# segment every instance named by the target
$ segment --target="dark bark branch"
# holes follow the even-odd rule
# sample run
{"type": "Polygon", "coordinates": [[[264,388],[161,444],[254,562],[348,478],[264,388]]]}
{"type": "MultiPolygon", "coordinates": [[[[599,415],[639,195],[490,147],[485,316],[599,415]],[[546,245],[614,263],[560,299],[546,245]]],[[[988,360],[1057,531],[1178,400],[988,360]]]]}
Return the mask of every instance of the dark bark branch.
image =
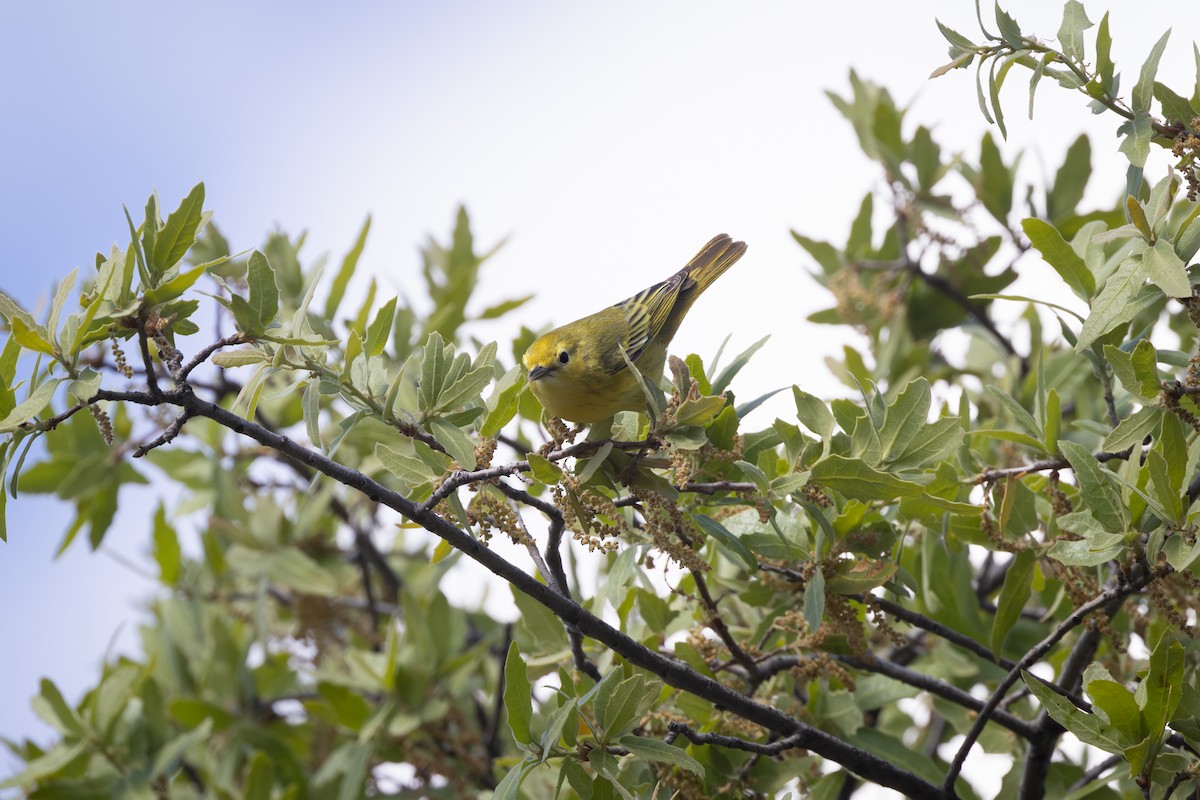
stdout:
{"type": "MultiPolygon", "coordinates": [[[[1006,468],[989,468],[970,479],[970,483],[977,484],[994,482],[1008,477],[1020,477],[1030,473],[1050,470],[1054,471],[1071,468],[1070,463],[1064,458],[1055,457],[1036,461],[1029,464],[1006,468]]],[[[1103,463],[1116,459],[1127,459],[1132,451],[1127,449],[1119,452],[1111,452],[1103,451],[1093,454],[1097,461],[1103,463]]]]}
{"type": "Polygon", "coordinates": [[[132,453],[132,457],[139,458],[154,449],[168,443],[176,438],[181,432],[184,425],[193,415],[187,410],[183,410],[158,437],[137,447],[132,453]]]}
{"type": "Polygon", "coordinates": [[[1056,627],[1054,631],[1026,654],[999,684],[983,707],[956,754],[946,775],[941,789],[945,794],[953,796],[953,786],[961,771],[967,756],[1008,690],[1020,677],[1022,672],[1038,661],[1072,630],[1084,621],[1090,614],[1115,600],[1123,598],[1139,590],[1156,577],[1159,573],[1147,571],[1134,580],[1119,584],[1106,590],[1078,608],[1056,627]]]}
{"type": "MultiPolygon", "coordinates": [[[[547,580],[553,580],[564,597],[572,600],[572,594],[562,561],[561,550],[565,524],[561,511],[552,504],[535,497],[502,481],[497,481],[495,485],[503,493],[513,501],[531,506],[546,515],[550,521],[544,559],[545,565],[549,572],[547,580]]],[[[597,682],[601,680],[602,674],[598,668],[585,653],[583,645],[583,637],[576,626],[564,622],[576,668],[583,672],[597,682]]]]}
{"type": "Polygon", "coordinates": [[[139,346],[145,370],[145,375],[147,387],[150,395],[157,398],[162,397],[162,392],[158,384],[156,372],[148,344],[148,339],[144,325],[139,325],[137,331],[139,346]]]}
{"type": "Polygon", "coordinates": [[[25,430],[34,430],[47,431],[54,430],[59,425],[81,410],[93,404],[92,403],[80,401],[57,415],[43,420],[30,420],[19,425],[18,428],[25,430]]]}
{"type": "MultiPolygon", "coordinates": [[[[983,709],[984,701],[944,681],[878,657],[869,660],[846,656],[833,655],[834,659],[857,670],[884,675],[977,712],[983,709]]],[[[992,720],[1024,738],[1029,738],[1037,733],[1034,726],[1028,722],[1006,712],[995,711],[992,720]]],[[[760,662],[759,667],[765,675],[772,675],[798,665],[805,660],[803,656],[790,654],[772,656],[760,662]]]]}
{"type": "Polygon", "coordinates": [[[700,733],[682,722],[672,721],[668,726],[669,732],[663,741],[672,745],[681,734],[695,745],[713,745],[768,756],[776,756],[788,750],[805,747],[798,733],[769,743],[758,743],[725,735],[700,733]]]}
{"type": "Polygon", "coordinates": [[[184,382],[192,371],[210,358],[216,351],[225,347],[240,344],[246,342],[241,333],[236,333],[225,337],[209,345],[197,352],[195,356],[179,369],[177,374],[173,376],[176,382],[184,382]]]}
{"type": "MultiPolygon", "coordinates": [[[[1029,738],[1030,747],[1026,757],[1018,794],[1019,800],[1042,800],[1054,751],[1064,729],[1042,708],[1035,721],[1036,734],[1029,738]]],[[[1061,687],[1077,693],[1081,688],[1082,674],[1094,657],[1103,636],[1099,629],[1088,629],[1082,633],[1071,650],[1059,673],[1058,682],[1061,687]]],[[[1125,598],[1115,598],[1103,607],[1103,612],[1110,618],[1116,614],[1125,598]]]]}
{"type": "Polygon", "coordinates": [[[706,622],[725,645],[733,658],[745,671],[752,687],[756,687],[762,680],[757,663],[742,647],[730,630],[722,617],[716,602],[709,591],[704,575],[695,569],[691,571],[697,590],[708,613],[706,622]]]}

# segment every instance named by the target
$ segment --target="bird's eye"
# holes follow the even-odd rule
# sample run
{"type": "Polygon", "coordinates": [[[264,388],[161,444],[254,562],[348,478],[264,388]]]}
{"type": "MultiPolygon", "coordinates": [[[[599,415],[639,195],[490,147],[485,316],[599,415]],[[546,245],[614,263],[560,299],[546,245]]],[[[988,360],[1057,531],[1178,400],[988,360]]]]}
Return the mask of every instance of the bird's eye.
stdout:
{"type": "Polygon", "coordinates": [[[570,355],[566,350],[560,352],[558,359],[559,363],[566,365],[570,359],[570,355]]]}

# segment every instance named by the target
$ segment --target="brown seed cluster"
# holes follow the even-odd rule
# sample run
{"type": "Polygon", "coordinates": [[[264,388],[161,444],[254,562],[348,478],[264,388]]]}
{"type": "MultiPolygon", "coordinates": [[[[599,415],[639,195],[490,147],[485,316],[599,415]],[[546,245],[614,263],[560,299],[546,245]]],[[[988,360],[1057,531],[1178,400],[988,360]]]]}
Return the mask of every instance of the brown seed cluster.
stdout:
{"type": "Polygon", "coordinates": [[[576,540],[590,551],[611,552],[617,548],[619,535],[627,530],[621,510],[617,508],[611,499],[592,489],[583,487],[575,476],[564,472],[559,484],[551,487],[554,504],[562,514],[565,526],[576,540]]]}
{"type": "Polygon", "coordinates": [[[105,444],[111,446],[114,441],[114,435],[112,422],[107,412],[102,409],[98,406],[93,404],[87,407],[89,411],[95,420],[105,444]]]}
{"type": "Polygon", "coordinates": [[[484,486],[484,490],[477,492],[467,506],[467,518],[476,528],[479,536],[486,543],[490,542],[492,532],[498,530],[507,536],[516,544],[526,545],[532,543],[532,539],[521,523],[516,511],[507,499],[484,486]]]}
{"type": "Polygon", "coordinates": [[[1191,130],[1182,130],[1176,135],[1172,150],[1173,154],[1179,159],[1175,167],[1183,176],[1188,185],[1187,198],[1195,202],[1200,194],[1200,178],[1197,174],[1196,160],[1200,152],[1200,138],[1192,131],[1200,129],[1200,118],[1193,118],[1190,124],[1191,130]]]}
{"type": "Polygon", "coordinates": [[[132,367],[128,363],[126,357],[120,344],[120,340],[114,335],[110,338],[115,368],[127,379],[132,379],[134,374],[132,367]]]}

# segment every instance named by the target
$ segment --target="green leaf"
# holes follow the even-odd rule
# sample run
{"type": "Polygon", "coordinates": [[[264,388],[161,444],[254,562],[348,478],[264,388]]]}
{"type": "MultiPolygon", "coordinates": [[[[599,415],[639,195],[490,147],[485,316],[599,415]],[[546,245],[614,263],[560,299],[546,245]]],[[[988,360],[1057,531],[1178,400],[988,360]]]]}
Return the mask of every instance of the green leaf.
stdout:
{"type": "Polygon", "coordinates": [[[207,267],[201,266],[191,270],[185,271],[151,289],[146,290],[143,296],[143,301],[147,307],[152,307],[175,299],[181,296],[196,283],[199,278],[206,272],[207,267]]]}
{"type": "Polygon", "coordinates": [[[45,379],[25,400],[18,404],[0,422],[0,434],[11,433],[18,429],[20,425],[32,419],[46,407],[63,378],[45,379]]]}
{"type": "Polygon", "coordinates": [[[1087,18],[1084,7],[1078,0],[1068,0],[1064,9],[1064,16],[1058,32],[1058,37],[1063,53],[1070,57],[1080,61],[1084,59],[1084,44],[1083,31],[1091,27],[1093,23],[1087,18]]]}
{"type": "Polygon", "coordinates": [[[1152,343],[1147,339],[1141,339],[1130,354],[1112,345],[1104,345],[1104,356],[1111,366],[1114,374],[1126,390],[1143,401],[1151,402],[1161,391],[1157,366],[1158,352],[1152,343]]]}
{"type": "Polygon", "coordinates": [[[167,585],[173,585],[177,583],[181,564],[181,550],[176,531],[167,520],[165,508],[160,501],[154,515],[153,522],[153,528],[154,556],[160,568],[160,580],[167,585]]]}
{"type": "Polygon", "coordinates": [[[751,572],[757,572],[757,562],[754,555],[738,536],[734,534],[718,521],[704,514],[694,513],[693,518],[700,529],[708,536],[715,540],[719,545],[742,561],[751,572]]]}
{"type": "Polygon", "coordinates": [[[1107,471],[1100,466],[1091,452],[1076,443],[1065,440],[1060,443],[1062,451],[1074,470],[1082,498],[1091,514],[1108,530],[1114,532],[1125,532],[1127,525],[1127,511],[1107,471]]]}
{"type": "Polygon", "coordinates": [[[753,355],[770,339],[769,335],[757,341],[740,354],[726,367],[720,373],[712,382],[712,394],[718,395],[725,391],[733,379],[748,362],[753,355]]]}
{"type": "Polygon", "coordinates": [[[249,287],[248,303],[254,319],[261,330],[273,321],[279,310],[279,294],[274,272],[266,257],[260,251],[254,250],[248,260],[248,270],[247,279],[249,287]]]}
{"type": "Polygon", "coordinates": [[[368,356],[377,356],[382,353],[389,339],[396,308],[397,298],[393,297],[380,309],[367,331],[365,350],[368,356]]]}
{"type": "Polygon", "coordinates": [[[812,257],[828,276],[837,273],[845,267],[845,261],[840,251],[828,243],[812,239],[792,230],[791,233],[793,237],[812,257]]]}
{"type": "Polygon", "coordinates": [[[505,680],[503,697],[507,715],[507,722],[518,744],[529,745],[534,742],[530,727],[532,716],[532,690],[525,663],[522,658],[517,641],[512,641],[509,647],[504,670],[505,680]]]}
{"type": "Polygon", "coordinates": [[[25,787],[36,784],[56,775],[83,754],[90,744],[85,738],[70,744],[63,742],[28,762],[20,773],[0,783],[0,789],[25,787]]]}
{"type": "Polygon", "coordinates": [[[175,737],[160,748],[155,756],[151,772],[152,779],[173,772],[189,749],[206,741],[211,733],[213,722],[211,718],[204,720],[200,725],[190,731],[181,734],[175,737]]]}
{"type": "Polygon", "coordinates": [[[443,383],[449,371],[449,366],[446,362],[448,349],[440,333],[435,331],[428,336],[422,350],[421,371],[418,386],[419,406],[422,411],[433,409],[440,394],[443,383]]]}
{"type": "Polygon", "coordinates": [[[1121,451],[1133,445],[1141,442],[1148,436],[1152,435],[1159,429],[1162,417],[1166,412],[1162,408],[1146,406],[1142,408],[1133,414],[1123,419],[1118,425],[1105,439],[1102,446],[1104,450],[1111,452],[1121,451]]]}
{"type": "Polygon", "coordinates": [[[1164,629],[1151,652],[1149,670],[1146,677],[1139,686],[1139,696],[1144,692],[1145,701],[1143,712],[1150,735],[1162,735],[1168,721],[1172,719],[1181,699],[1185,662],[1184,648],[1169,630],[1164,629]]]}
{"type": "Polygon", "coordinates": [[[480,429],[480,435],[485,438],[495,437],[517,414],[519,407],[519,396],[527,384],[523,368],[518,365],[509,370],[497,383],[493,399],[489,400],[490,408],[480,429]]]}
{"type": "Polygon", "coordinates": [[[1039,447],[1042,439],[1044,439],[1044,431],[1030,412],[1026,409],[1013,397],[998,387],[990,385],[986,387],[989,393],[1001,401],[1013,416],[1015,421],[1037,442],[1039,447]]]}
{"type": "Polygon", "coordinates": [[[24,319],[20,317],[13,317],[10,321],[11,335],[13,339],[25,349],[51,356],[55,355],[54,347],[40,325],[27,325],[24,319]]]}
{"type": "Polygon", "coordinates": [[[47,331],[51,339],[61,346],[57,335],[59,318],[77,278],[78,270],[74,269],[58,285],[52,300],[50,314],[46,325],[47,331]]]}
{"type": "Polygon", "coordinates": [[[413,487],[432,482],[437,474],[429,465],[419,458],[403,453],[377,442],[375,446],[375,455],[387,470],[410,487],[413,487]]]}
{"type": "Polygon", "coordinates": [[[1106,11],[1101,19],[1098,30],[1096,44],[1096,72],[1106,90],[1114,84],[1114,64],[1111,57],[1111,47],[1112,41],[1109,28],[1108,12],[1106,11]]]}
{"type": "Polygon", "coordinates": [[[823,620],[825,603],[825,583],[824,576],[819,566],[815,566],[805,585],[803,596],[803,615],[810,634],[815,635],[819,629],[823,620]]]}
{"type": "Polygon", "coordinates": [[[525,296],[504,301],[490,306],[480,313],[477,319],[481,320],[485,320],[498,318],[524,305],[536,296],[531,294],[525,296]]]}
{"type": "Polygon", "coordinates": [[[1158,449],[1154,449],[1146,454],[1147,462],[1151,480],[1151,490],[1159,504],[1167,511],[1171,522],[1181,522],[1184,510],[1181,494],[1182,487],[1172,479],[1170,467],[1167,461],[1158,449]]]}
{"type": "Polygon", "coordinates": [[[78,715],[68,705],[56,685],[50,679],[42,678],[40,682],[40,694],[34,699],[33,708],[43,720],[67,736],[84,736],[84,726],[78,715]]]}
{"type": "Polygon", "coordinates": [[[331,571],[323,567],[310,557],[296,548],[288,547],[272,551],[262,551],[235,544],[228,554],[229,563],[236,565],[239,571],[249,575],[263,574],[273,582],[295,590],[310,594],[333,596],[337,594],[338,584],[331,571]]]}
{"type": "Polygon", "coordinates": [[[1058,451],[1058,442],[1061,432],[1062,421],[1061,402],[1059,395],[1056,389],[1051,388],[1047,393],[1044,416],[1045,437],[1044,441],[1047,452],[1054,453],[1058,451]]]}
{"type": "Polygon", "coordinates": [[[931,394],[928,380],[922,376],[908,383],[888,408],[879,434],[882,456],[885,461],[889,461],[905,452],[912,441],[928,425],[928,414],[931,402],[931,394]]]}
{"type": "Polygon", "coordinates": [[[991,650],[999,658],[1006,637],[1019,618],[1030,595],[1037,558],[1034,550],[1022,550],[1016,554],[1005,575],[1004,584],[996,603],[996,610],[991,633],[991,650]]]}
{"type": "Polygon", "coordinates": [[[1172,31],[1168,30],[1154,45],[1149,56],[1142,66],[1139,79],[1132,92],[1132,107],[1135,112],[1146,112],[1150,110],[1153,93],[1153,86],[1160,60],[1172,31]]]}
{"type": "Polygon", "coordinates": [[[436,417],[429,420],[429,426],[431,431],[446,451],[459,465],[463,470],[474,470],[477,464],[474,452],[475,444],[467,434],[463,432],[461,428],[440,417],[436,417]]]}
{"type": "Polygon", "coordinates": [[[306,432],[310,442],[315,447],[320,448],[322,443],[320,433],[319,419],[320,411],[320,382],[315,379],[309,379],[303,393],[301,403],[306,432]]]}
{"type": "Polygon", "coordinates": [[[562,468],[537,453],[528,453],[526,457],[530,467],[530,474],[539,482],[548,485],[553,485],[561,479],[563,472],[562,468]]]}
{"type": "Polygon", "coordinates": [[[1044,259],[1060,276],[1069,287],[1082,299],[1090,299],[1095,292],[1095,278],[1083,260],[1052,224],[1037,218],[1027,218],[1022,223],[1022,228],[1034,247],[1041,253],[1044,259]]]}
{"type": "Polygon", "coordinates": [[[838,560],[833,573],[826,582],[827,590],[836,594],[851,595],[858,595],[883,585],[895,575],[899,568],[896,563],[862,558],[853,561],[846,559],[838,560]]]}
{"type": "Polygon", "coordinates": [[[807,428],[823,440],[829,440],[832,435],[835,424],[835,419],[828,406],[818,398],[802,390],[798,387],[793,386],[793,392],[799,421],[807,428]]]}
{"type": "Polygon", "coordinates": [[[1123,685],[1107,678],[1099,678],[1087,681],[1085,688],[1092,701],[1097,714],[1101,713],[1125,741],[1131,743],[1139,741],[1145,737],[1143,717],[1132,692],[1123,685]]]}
{"type": "Polygon", "coordinates": [[[822,458],[812,469],[811,478],[814,482],[854,499],[866,502],[877,501],[891,501],[901,497],[918,497],[924,492],[921,484],[901,479],[889,473],[878,471],[859,459],[853,459],[834,454],[822,458]]]}
{"type": "Polygon", "coordinates": [[[662,686],[656,681],[648,680],[644,674],[636,673],[617,684],[602,702],[599,692],[594,706],[597,721],[603,730],[605,740],[613,740],[629,732],[656,702],[662,686]]]}
{"type": "Polygon", "coordinates": [[[436,408],[443,411],[451,411],[456,410],[478,399],[481,392],[493,380],[495,373],[494,361],[497,347],[495,342],[489,342],[481,351],[470,370],[453,377],[443,388],[436,401],[436,408]]]}
{"type": "Polygon", "coordinates": [[[1081,540],[1060,540],[1055,542],[1048,551],[1048,555],[1063,564],[1070,566],[1093,567],[1107,563],[1121,554],[1125,548],[1125,535],[1120,533],[1102,533],[1092,533],[1081,540]]]}
{"type": "Polygon", "coordinates": [[[1098,296],[1093,300],[1090,312],[1080,332],[1076,348],[1076,352],[1081,352],[1094,341],[1129,319],[1131,315],[1127,316],[1135,298],[1145,281],[1146,272],[1141,258],[1131,256],[1123,261],[1116,271],[1106,281],[1098,296]]]}
{"type": "Polygon", "coordinates": [[[347,287],[355,271],[359,259],[364,249],[366,240],[371,226],[371,216],[368,214],[351,249],[343,259],[342,264],[332,283],[326,300],[324,316],[327,320],[332,321],[343,298],[347,287]]]}
{"type": "Polygon", "coordinates": [[[1168,297],[1185,298],[1191,297],[1192,290],[1186,267],[1182,259],[1176,254],[1173,243],[1165,238],[1160,238],[1144,253],[1142,258],[1149,280],[1159,287],[1168,297]]]}
{"type": "Polygon", "coordinates": [[[628,749],[630,753],[645,760],[669,764],[693,773],[701,777],[705,775],[704,767],[682,749],[658,740],[628,734],[618,738],[618,743],[628,749]]]}
{"type": "Polygon", "coordinates": [[[1002,10],[997,2],[995,5],[995,14],[997,25],[999,29],[1001,37],[1011,46],[1015,48],[1020,48],[1023,43],[1023,37],[1020,29],[1014,18],[1006,12],[1002,10]]]}
{"type": "Polygon", "coordinates": [[[676,410],[675,419],[676,424],[682,426],[694,425],[699,426],[707,425],[719,414],[726,404],[726,398],[722,396],[708,396],[695,399],[689,398],[684,400],[676,410]]]}
{"type": "Polygon", "coordinates": [[[1144,167],[1149,154],[1152,135],[1152,119],[1148,112],[1144,111],[1135,112],[1134,118],[1121,124],[1118,129],[1118,134],[1124,135],[1118,150],[1125,155],[1133,166],[1139,168],[1144,167]]]}
{"type": "Polygon", "coordinates": [[[1057,224],[1072,216],[1077,206],[1082,200],[1087,183],[1091,175],[1091,152],[1090,141],[1086,134],[1081,134],[1069,147],[1063,162],[1056,173],[1052,187],[1047,193],[1047,216],[1053,223],[1057,224]]]}
{"type": "Polygon", "coordinates": [[[1027,686],[1049,715],[1052,718],[1086,744],[1090,744],[1110,753],[1121,754],[1126,744],[1116,729],[1101,720],[1095,715],[1081,711],[1031,673],[1023,670],[1022,675],[1027,686]]]}
{"type": "Polygon", "coordinates": [[[976,180],[978,196],[985,208],[997,220],[1006,225],[1008,217],[1011,211],[1014,186],[1014,178],[1012,172],[1004,163],[999,150],[990,133],[986,133],[982,139],[980,158],[980,171],[976,180]]]}
{"type": "Polygon", "coordinates": [[[202,182],[197,184],[181,202],[179,207],[169,215],[165,224],[158,232],[153,244],[152,254],[146,253],[157,277],[179,262],[196,240],[196,236],[202,222],[205,188],[202,182]]]}
{"type": "Polygon", "coordinates": [[[146,254],[143,253],[141,243],[138,238],[137,231],[127,208],[123,203],[122,207],[126,217],[131,239],[130,249],[135,253],[139,276],[143,288],[150,288],[153,284],[146,262],[146,254]]]}
{"type": "Polygon", "coordinates": [[[146,675],[144,666],[126,662],[119,664],[107,672],[96,690],[95,699],[91,709],[93,723],[102,738],[107,738],[112,727],[125,710],[129,701],[146,675]]]}

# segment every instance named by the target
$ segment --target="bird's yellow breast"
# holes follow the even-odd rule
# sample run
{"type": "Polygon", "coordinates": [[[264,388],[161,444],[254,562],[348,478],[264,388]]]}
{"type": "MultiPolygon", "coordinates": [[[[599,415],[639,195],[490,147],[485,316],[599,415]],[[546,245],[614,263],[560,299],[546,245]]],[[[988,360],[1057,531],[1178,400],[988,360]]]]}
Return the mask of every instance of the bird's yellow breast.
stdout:
{"type": "Polygon", "coordinates": [[[636,379],[628,369],[614,374],[591,377],[584,375],[571,375],[564,372],[552,373],[530,384],[531,391],[550,415],[579,423],[592,423],[608,418],[621,410],[644,411],[646,402],[644,395],[636,379]]]}

